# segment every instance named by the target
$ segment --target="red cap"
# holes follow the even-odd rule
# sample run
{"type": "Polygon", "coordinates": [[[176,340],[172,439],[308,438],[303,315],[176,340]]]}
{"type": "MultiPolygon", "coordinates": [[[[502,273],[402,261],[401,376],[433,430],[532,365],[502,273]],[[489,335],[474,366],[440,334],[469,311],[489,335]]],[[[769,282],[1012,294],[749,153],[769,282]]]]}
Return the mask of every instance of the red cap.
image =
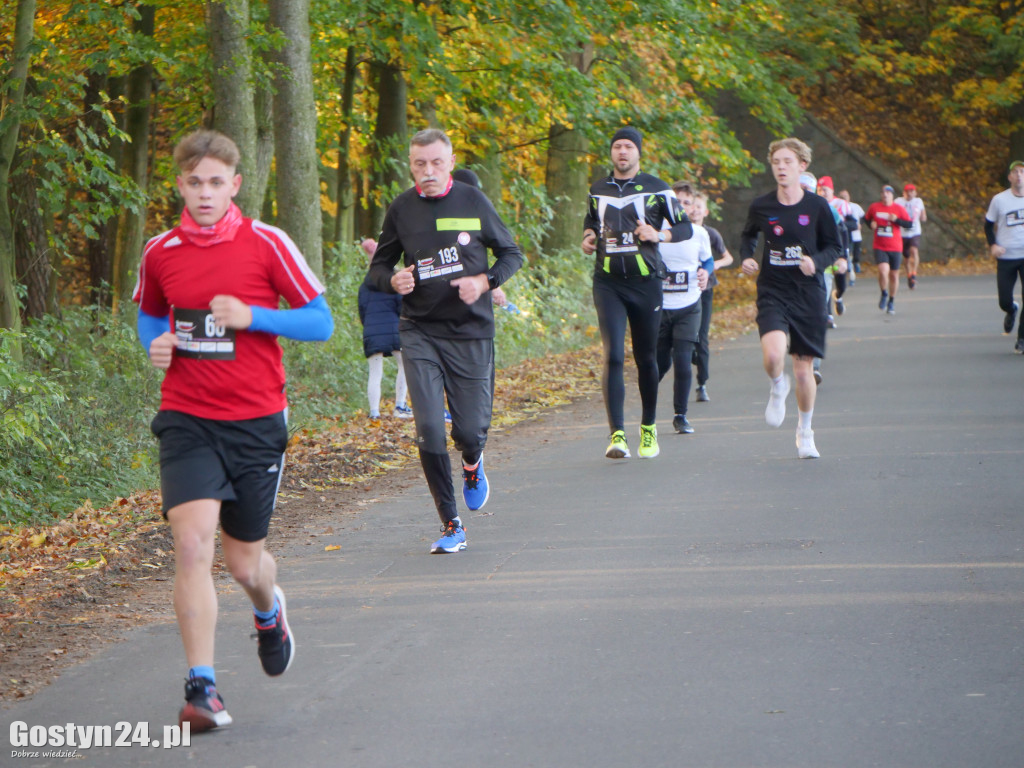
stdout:
{"type": "Polygon", "coordinates": [[[818,187],[826,187],[834,190],[834,185],[831,176],[823,176],[818,179],[818,187]]]}
{"type": "Polygon", "coordinates": [[[915,185],[911,183],[907,183],[904,187],[904,191],[912,190],[916,191],[917,189],[915,185]]]}

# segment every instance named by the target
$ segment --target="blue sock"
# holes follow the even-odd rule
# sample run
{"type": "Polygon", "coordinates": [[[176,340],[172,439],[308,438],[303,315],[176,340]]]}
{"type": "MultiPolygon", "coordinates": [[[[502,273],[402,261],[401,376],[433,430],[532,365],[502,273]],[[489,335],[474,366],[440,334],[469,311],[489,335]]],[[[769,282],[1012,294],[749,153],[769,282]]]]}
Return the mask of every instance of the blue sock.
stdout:
{"type": "Polygon", "coordinates": [[[194,666],[189,669],[189,678],[196,678],[203,677],[215,684],[215,672],[213,666],[194,666]]]}
{"type": "Polygon", "coordinates": [[[266,612],[253,609],[257,622],[262,625],[267,625],[271,623],[277,615],[279,608],[279,604],[275,595],[274,605],[271,610],[266,612]]]}

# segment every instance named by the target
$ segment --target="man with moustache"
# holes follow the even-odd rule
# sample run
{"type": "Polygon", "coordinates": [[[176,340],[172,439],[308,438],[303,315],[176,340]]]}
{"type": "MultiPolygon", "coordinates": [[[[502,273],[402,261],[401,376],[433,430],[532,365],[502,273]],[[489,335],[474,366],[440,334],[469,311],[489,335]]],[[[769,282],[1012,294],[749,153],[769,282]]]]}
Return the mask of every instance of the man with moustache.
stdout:
{"type": "Polygon", "coordinates": [[[450,138],[440,129],[426,129],[411,137],[410,168],[416,186],[399,195],[387,209],[380,239],[369,268],[368,279],[380,290],[403,295],[399,331],[422,468],[441,521],[442,536],[431,546],[431,554],[455,553],[466,549],[466,531],[457,511],[445,430],[445,395],[451,415],[451,437],[463,461],[463,499],[470,510],[480,509],[488,501],[490,490],[482,459],[492,414],[494,371],[494,321],[491,294],[522,266],[522,253],[487,197],[479,188],[453,179],[454,156],[450,138]],[[488,262],[488,249],[496,256],[493,265],[488,262]],[[400,259],[404,267],[394,270],[400,259]]]}

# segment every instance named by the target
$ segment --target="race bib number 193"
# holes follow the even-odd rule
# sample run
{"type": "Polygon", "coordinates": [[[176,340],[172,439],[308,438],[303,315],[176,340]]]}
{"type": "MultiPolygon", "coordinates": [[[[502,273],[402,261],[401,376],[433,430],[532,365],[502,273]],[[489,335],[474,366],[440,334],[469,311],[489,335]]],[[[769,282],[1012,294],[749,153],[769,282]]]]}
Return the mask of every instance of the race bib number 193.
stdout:
{"type": "Polygon", "coordinates": [[[216,324],[211,311],[207,309],[186,309],[174,307],[172,311],[174,332],[177,338],[176,355],[193,359],[214,360],[235,360],[236,331],[216,324]]]}

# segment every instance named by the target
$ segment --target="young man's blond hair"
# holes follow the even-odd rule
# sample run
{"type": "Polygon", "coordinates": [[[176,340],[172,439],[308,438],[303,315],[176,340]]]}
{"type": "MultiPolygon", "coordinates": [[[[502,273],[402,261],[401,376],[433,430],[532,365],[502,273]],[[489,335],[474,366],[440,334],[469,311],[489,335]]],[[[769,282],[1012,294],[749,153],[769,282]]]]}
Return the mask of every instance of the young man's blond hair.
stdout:
{"type": "Polygon", "coordinates": [[[790,137],[774,141],[769,146],[767,158],[770,164],[773,157],[776,152],[782,149],[789,149],[794,152],[800,162],[810,165],[812,158],[812,150],[806,143],[794,137],[790,137]]]}
{"type": "Polygon", "coordinates": [[[186,173],[194,169],[198,163],[206,157],[210,157],[220,161],[230,168],[237,169],[240,159],[239,149],[232,139],[217,131],[202,129],[186,136],[179,141],[174,150],[173,155],[175,162],[180,170],[186,173]]]}

